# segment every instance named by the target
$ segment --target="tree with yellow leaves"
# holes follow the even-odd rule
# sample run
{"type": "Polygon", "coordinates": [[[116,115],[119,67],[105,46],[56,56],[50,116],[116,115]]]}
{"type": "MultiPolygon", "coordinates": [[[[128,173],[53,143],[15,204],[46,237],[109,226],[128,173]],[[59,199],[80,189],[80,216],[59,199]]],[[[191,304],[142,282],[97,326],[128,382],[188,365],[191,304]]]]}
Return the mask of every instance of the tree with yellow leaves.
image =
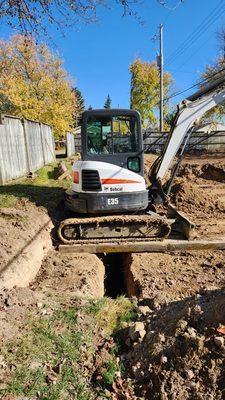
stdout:
{"type": "Polygon", "coordinates": [[[14,35],[9,41],[0,40],[0,112],[9,114],[32,120],[37,120],[52,125],[56,137],[62,137],[73,127],[74,111],[76,108],[76,96],[72,88],[69,76],[64,69],[62,60],[57,57],[44,45],[38,45],[32,37],[28,37],[21,35],[14,35]]]}
{"type": "MultiPolygon", "coordinates": [[[[130,104],[131,108],[136,110],[140,112],[142,120],[143,126],[157,126],[157,119],[155,111],[158,106],[160,93],[160,80],[159,71],[157,66],[155,62],[145,62],[140,59],[137,59],[130,65],[131,81],[130,104]]],[[[163,81],[164,79],[164,95],[167,95],[172,83],[172,79],[169,73],[165,71],[163,81]]]]}

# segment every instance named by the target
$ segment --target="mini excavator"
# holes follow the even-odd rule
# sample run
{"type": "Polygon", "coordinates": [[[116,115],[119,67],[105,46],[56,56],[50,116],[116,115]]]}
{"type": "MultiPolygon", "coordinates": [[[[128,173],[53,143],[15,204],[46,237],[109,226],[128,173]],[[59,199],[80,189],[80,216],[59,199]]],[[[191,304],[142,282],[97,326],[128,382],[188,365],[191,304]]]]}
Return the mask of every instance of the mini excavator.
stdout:
{"type": "Polygon", "coordinates": [[[137,111],[122,109],[110,109],[85,111],[82,116],[81,133],[82,148],[81,159],[73,163],[73,181],[72,188],[66,192],[65,204],[67,209],[73,212],[73,216],[61,222],[58,229],[58,234],[61,242],[66,244],[113,240],[146,240],[169,237],[171,230],[177,230],[190,240],[195,225],[168,202],[168,197],[189,139],[196,121],[209,110],[225,101],[225,76],[224,76],[206,85],[178,105],[172,128],[161,154],[152,165],[149,176],[150,184],[147,188],[144,177],[144,154],[140,115],[137,111]],[[166,217],[156,213],[155,205],[159,202],[163,203],[169,209],[166,217]],[[166,178],[170,169],[170,179],[166,178]]]}

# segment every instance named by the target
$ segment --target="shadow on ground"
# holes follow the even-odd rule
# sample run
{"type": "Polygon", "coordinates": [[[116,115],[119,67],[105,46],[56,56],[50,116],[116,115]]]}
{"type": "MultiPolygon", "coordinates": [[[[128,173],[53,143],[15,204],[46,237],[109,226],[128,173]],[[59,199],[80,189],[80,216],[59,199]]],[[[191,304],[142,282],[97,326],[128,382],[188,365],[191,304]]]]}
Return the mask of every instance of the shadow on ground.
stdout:
{"type": "MultiPolygon", "coordinates": [[[[0,196],[3,195],[7,202],[9,196],[14,196],[18,199],[25,198],[32,202],[37,206],[41,206],[46,208],[54,224],[57,220],[61,220],[64,216],[64,208],[63,203],[65,188],[59,187],[37,186],[29,184],[21,184],[17,184],[2,186],[0,188],[0,196]]],[[[4,203],[0,205],[4,208],[4,203]]]]}

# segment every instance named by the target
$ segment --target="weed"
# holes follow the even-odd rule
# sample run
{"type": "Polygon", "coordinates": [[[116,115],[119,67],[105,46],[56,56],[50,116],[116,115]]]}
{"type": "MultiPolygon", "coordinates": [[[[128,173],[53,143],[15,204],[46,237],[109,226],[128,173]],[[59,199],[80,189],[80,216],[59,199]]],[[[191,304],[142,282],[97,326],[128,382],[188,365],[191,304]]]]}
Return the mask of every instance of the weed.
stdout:
{"type": "Polygon", "coordinates": [[[102,329],[105,335],[109,335],[113,334],[117,330],[119,330],[122,326],[123,322],[128,322],[132,320],[135,316],[135,307],[133,303],[128,299],[123,296],[121,296],[115,299],[106,298],[101,302],[97,303],[96,307],[97,307],[95,318],[96,325],[101,329],[102,329]]]}
{"type": "MultiPolygon", "coordinates": [[[[10,194],[6,193],[4,193],[5,188],[8,188],[3,186],[0,189],[0,208],[9,207],[7,208],[15,207],[18,201],[18,197],[15,195],[10,194]]],[[[6,191],[7,193],[7,190],[6,191]]]]}
{"type": "Polygon", "coordinates": [[[76,324],[77,322],[77,310],[76,308],[72,308],[68,310],[65,310],[59,309],[55,312],[55,316],[56,320],[62,319],[72,324],[76,324]]]}
{"type": "Polygon", "coordinates": [[[111,358],[105,365],[105,370],[102,375],[102,382],[101,384],[103,388],[110,388],[112,385],[115,379],[116,372],[118,371],[118,365],[115,358],[111,358]]]}
{"type": "Polygon", "coordinates": [[[96,300],[90,300],[89,303],[86,308],[86,312],[94,316],[98,315],[99,312],[103,309],[107,302],[107,298],[106,297],[96,300]]]}

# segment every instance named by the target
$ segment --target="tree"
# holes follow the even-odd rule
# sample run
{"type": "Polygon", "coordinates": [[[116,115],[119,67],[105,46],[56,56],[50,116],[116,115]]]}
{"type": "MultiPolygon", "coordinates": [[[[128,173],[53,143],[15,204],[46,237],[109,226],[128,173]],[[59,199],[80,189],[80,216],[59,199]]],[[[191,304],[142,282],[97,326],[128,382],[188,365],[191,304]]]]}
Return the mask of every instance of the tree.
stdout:
{"type": "Polygon", "coordinates": [[[111,107],[111,99],[109,95],[108,93],[108,95],[105,102],[104,107],[106,109],[110,109],[111,107]]]}
{"type": "Polygon", "coordinates": [[[88,110],[91,111],[93,109],[91,105],[90,104],[88,110]]]}
{"type": "MultiPolygon", "coordinates": [[[[6,0],[0,2],[0,17],[6,24],[15,29],[19,28],[21,33],[31,33],[39,36],[41,32],[46,32],[48,27],[55,24],[59,30],[64,30],[66,27],[75,25],[82,21],[86,23],[89,22],[93,22],[97,20],[97,6],[107,6],[107,1],[103,0],[25,0],[6,0]]],[[[123,11],[123,15],[130,14],[136,15],[132,8],[132,3],[136,3],[140,0],[113,0],[121,5],[123,11]]]]}
{"type": "Polygon", "coordinates": [[[66,132],[70,130],[73,125],[73,116],[76,105],[76,95],[72,90],[69,77],[67,73],[62,66],[62,61],[49,51],[45,45],[37,45],[35,41],[32,37],[27,38],[21,35],[15,35],[8,41],[0,40],[0,112],[10,114],[24,118],[41,121],[53,126],[54,132],[56,137],[60,137],[64,136],[66,132]]]}
{"type": "Polygon", "coordinates": [[[175,116],[177,111],[176,108],[169,108],[167,113],[165,114],[164,119],[164,127],[165,131],[169,131],[173,125],[175,116]]]}
{"type": "MultiPolygon", "coordinates": [[[[157,125],[156,108],[158,106],[160,94],[160,77],[158,68],[155,62],[145,62],[137,58],[130,66],[131,79],[130,102],[130,107],[140,112],[142,120],[143,125],[146,126],[150,125],[153,126],[157,125]]],[[[170,75],[167,71],[164,74],[164,95],[166,96],[172,84],[172,80],[170,75]]],[[[165,114],[166,112],[167,104],[165,101],[165,114]]]]}
{"type": "Polygon", "coordinates": [[[80,125],[80,122],[82,114],[85,109],[85,102],[81,92],[76,86],[73,90],[74,93],[76,98],[76,105],[74,111],[74,126],[76,127],[80,125]]]}

